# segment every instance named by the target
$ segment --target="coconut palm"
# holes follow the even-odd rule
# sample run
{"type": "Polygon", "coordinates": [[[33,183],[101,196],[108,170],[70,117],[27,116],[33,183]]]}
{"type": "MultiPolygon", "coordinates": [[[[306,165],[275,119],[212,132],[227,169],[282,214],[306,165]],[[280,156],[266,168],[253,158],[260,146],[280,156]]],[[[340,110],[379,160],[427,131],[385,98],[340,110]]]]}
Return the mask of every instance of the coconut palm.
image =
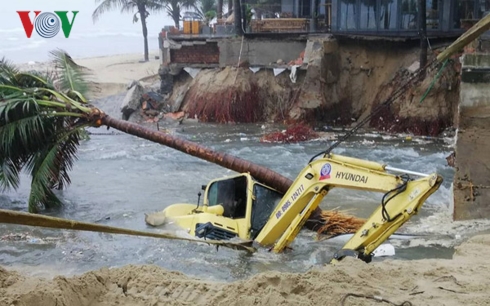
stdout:
{"type": "Polygon", "coordinates": [[[96,22],[103,13],[113,10],[118,9],[123,13],[126,12],[134,13],[133,18],[133,23],[138,22],[139,19],[141,19],[142,31],[144,39],[144,60],[147,61],[149,60],[148,48],[148,38],[147,40],[148,33],[146,21],[151,11],[159,11],[163,9],[164,5],[161,0],[94,0],[98,3],[100,3],[94,11],[92,15],[93,21],[96,22]]]}
{"type": "Polygon", "coordinates": [[[196,9],[197,11],[197,5],[198,1],[196,0],[158,0],[163,6],[163,8],[167,13],[173,20],[176,28],[180,28],[179,24],[182,17],[182,11],[184,8],[189,9],[196,9]]]}
{"type": "Polygon", "coordinates": [[[216,17],[221,18],[222,14],[222,0],[221,1],[221,11],[216,3],[216,0],[201,0],[197,10],[199,12],[198,13],[208,26],[210,21],[216,17]]]}

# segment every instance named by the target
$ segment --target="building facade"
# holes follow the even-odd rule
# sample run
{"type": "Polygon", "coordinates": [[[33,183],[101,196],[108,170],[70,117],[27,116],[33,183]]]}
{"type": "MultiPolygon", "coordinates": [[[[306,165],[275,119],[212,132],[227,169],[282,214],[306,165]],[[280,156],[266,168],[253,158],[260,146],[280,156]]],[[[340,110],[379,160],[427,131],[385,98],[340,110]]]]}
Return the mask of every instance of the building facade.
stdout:
{"type": "MultiPolygon", "coordinates": [[[[320,23],[324,22],[332,33],[343,34],[353,34],[387,36],[418,36],[418,0],[281,0],[281,13],[290,13],[293,18],[304,18],[311,19],[313,15],[318,17],[320,23]]],[[[447,36],[458,35],[467,28],[490,11],[490,0],[426,0],[426,15],[428,36],[447,36]]]]}

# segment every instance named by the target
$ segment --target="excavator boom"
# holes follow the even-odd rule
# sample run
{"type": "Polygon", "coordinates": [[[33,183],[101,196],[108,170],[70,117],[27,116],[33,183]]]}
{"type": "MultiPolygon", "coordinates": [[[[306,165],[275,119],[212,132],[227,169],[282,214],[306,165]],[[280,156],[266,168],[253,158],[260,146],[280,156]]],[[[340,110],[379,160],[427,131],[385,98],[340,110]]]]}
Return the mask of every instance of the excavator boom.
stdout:
{"type": "Polygon", "coordinates": [[[387,170],[403,172],[403,170],[392,168],[378,163],[337,155],[330,154],[329,156],[313,161],[304,168],[293,183],[273,212],[255,240],[263,246],[273,246],[274,252],[280,252],[292,242],[308,218],[332,188],[337,187],[380,192],[384,193],[381,204],[369,218],[362,228],[350,239],[340,251],[335,254],[333,261],[339,260],[348,255],[356,256],[366,261],[370,261],[372,252],[417,212],[428,197],[437,190],[442,182],[442,177],[436,174],[427,175],[415,172],[407,171],[402,175],[398,175],[387,172],[387,170]],[[409,174],[422,176],[415,180],[411,179],[409,174]]]}

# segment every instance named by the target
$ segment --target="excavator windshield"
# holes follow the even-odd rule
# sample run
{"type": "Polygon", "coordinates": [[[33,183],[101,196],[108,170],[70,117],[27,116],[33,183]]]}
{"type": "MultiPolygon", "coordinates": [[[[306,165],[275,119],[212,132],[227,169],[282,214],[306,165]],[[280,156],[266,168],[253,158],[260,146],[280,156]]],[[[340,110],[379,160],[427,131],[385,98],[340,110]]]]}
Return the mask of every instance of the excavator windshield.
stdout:
{"type": "Polygon", "coordinates": [[[208,194],[208,206],[222,205],[224,209],[223,216],[235,219],[244,218],[246,213],[247,197],[247,176],[237,176],[237,177],[213,182],[209,187],[208,194]]]}
{"type": "Polygon", "coordinates": [[[283,195],[274,190],[261,185],[256,183],[254,186],[253,195],[254,193],[254,199],[252,203],[251,228],[251,238],[254,239],[266,223],[269,217],[276,207],[282,198],[283,195]]]}

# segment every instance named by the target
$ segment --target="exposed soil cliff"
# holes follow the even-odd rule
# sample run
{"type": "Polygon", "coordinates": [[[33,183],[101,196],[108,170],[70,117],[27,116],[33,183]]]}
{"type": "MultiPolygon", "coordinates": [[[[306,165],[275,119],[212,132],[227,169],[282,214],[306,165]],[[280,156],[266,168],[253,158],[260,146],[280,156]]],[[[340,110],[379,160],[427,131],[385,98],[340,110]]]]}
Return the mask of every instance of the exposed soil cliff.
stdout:
{"type": "Polygon", "coordinates": [[[283,73],[275,77],[271,69],[263,69],[255,73],[247,68],[228,67],[224,69],[204,69],[193,79],[185,72],[179,73],[174,82],[174,89],[170,100],[175,110],[179,108],[187,112],[191,118],[196,117],[200,120],[206,122],[217,122],[222,123],[229,122],[246,123],[267,121],[271,120],[276,121],[288,119],[294,97],[299,90],[300,84],[293,84],[289,78],[289,73],[283,73]]]}
{"type": "MultiPolygon", "coordinates": [[[[229,67],[222,69],[203,69],[193,78],[183,71],[174,78],[173,91],[170,100],[176,110],[185,110],[191,117],[208,122],[245,122],[282,121],[291,122],[306,121],[311,124],[334,125],[350,125],[370,114],[372,109],[389,97],[391,93],[402,85],[418,65],[418,48],[412,44],[402,43],[342,41],[322,38],[308,41],[303,68],[308,64],[307,69],[298,69],[295,83],[291,81],[290,70],[286,70],[275,77],[272,69],[262,69],[254,74],[245,64],[239,68],[229,67]]],[[[390,132],[407,132],[419,135],[436,135],[446,128],[453,125],[453,119],[459,98],[459,64],[456,59],[448,63],[440,76],[436,77],[438,70],[428,72],[426,78],[410,88],[389,108],[384,109],[370,120],[371,127],[390,132]],[[430,92],[426,95],[427,88],[431,88],[430,92]]]]}

